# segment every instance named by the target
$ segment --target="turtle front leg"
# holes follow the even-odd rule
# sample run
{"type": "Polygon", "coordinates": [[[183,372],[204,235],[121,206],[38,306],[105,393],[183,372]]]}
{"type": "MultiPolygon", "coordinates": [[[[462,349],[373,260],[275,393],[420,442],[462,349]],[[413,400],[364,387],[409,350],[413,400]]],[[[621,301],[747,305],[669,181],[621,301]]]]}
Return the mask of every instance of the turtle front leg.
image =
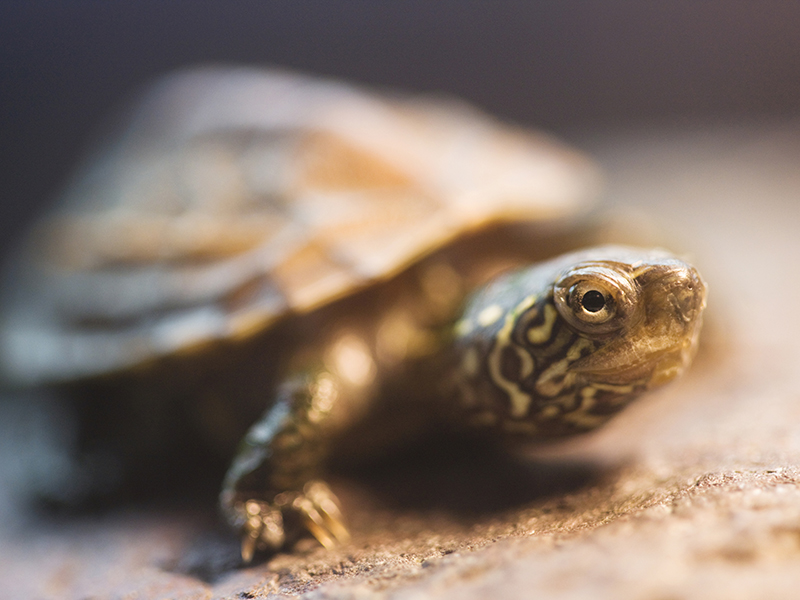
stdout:
{"type": "Polygon", "coordinates": [[[294,377],[279,388],[275,404],[250,428],[225,478],[220,498],[221,508],[227,520],[242,536],[242,558],[245,563],[251,562],[255,550],[277,550],[305,528],[324,546],[329,548],[349,539],[337,498],[319,476],[328,451],[330,433],[348,417],[347,400],[365,390],[354,390],[333,373],[324,369],[317,369],[294,377]]]}
{"type": "Polygon", "coordinates": [[[284,519],[284,514],[290,513],[299,518],[300,526],[306,529],[326,548],[330,549],[341,543],[346,543],[350,539],[337,498],[324,481],[314,480],[306,483],[301,491],[288,491],[277,494],[271,502],[253,499],[247,500],[237,500],[227,509],[231,523],[240,529],[242,537],[241,556],[245,564],[250,563],[256,550],[279,550],[286,541],[286,528],[291,521],[284,519]]]}

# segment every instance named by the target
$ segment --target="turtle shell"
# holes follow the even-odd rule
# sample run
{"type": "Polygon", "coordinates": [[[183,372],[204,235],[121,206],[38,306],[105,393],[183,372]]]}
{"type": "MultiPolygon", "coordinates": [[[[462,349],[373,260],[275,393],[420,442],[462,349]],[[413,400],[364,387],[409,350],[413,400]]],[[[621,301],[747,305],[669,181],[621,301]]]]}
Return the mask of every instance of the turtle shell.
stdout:
{"type": "Polygon", "coordinates": [[[380,96],[344,83],[276,70],[206,68],[172,75],[151,88],[115,139],[99,148],[78,173],[50,213],[37,224],[17,254],[5,283],[5,307],[0,339],[0,365],[8,379],[25,384],[61,381],[106,373],[217,341],[243,339],[263,330],[289,312],[304,313],[387,277],[459,236],[494,222],[549,219],[569,215],[583,207],[596,189],[597,171],[584,157],[544,135],[501,124],[472,107],[451,99],[380,96]]]}

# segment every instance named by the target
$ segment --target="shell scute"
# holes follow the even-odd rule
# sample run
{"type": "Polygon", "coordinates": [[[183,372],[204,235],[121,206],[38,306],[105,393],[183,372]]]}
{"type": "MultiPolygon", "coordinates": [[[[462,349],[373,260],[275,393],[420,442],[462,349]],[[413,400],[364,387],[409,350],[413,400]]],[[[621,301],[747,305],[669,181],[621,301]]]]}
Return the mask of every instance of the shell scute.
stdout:
{"type": "Polygon", "coordinates": [[[0,330],[0,368],[7,378],[27,384],[97,375],[219,340],[238,339],[259,332],[288,312],[306,312],[392,274],[462,234],[495,221],[550,218],[574,213],[593,195],[598,175],[589,161],[545,136],[502,124],[461,102],[437,99],[383,97],[343,83],[275,70],[208,68],[167,77],[146,95],[119,137],[97,150],[25,242],[7,279],[4,316],[0,330]]]}

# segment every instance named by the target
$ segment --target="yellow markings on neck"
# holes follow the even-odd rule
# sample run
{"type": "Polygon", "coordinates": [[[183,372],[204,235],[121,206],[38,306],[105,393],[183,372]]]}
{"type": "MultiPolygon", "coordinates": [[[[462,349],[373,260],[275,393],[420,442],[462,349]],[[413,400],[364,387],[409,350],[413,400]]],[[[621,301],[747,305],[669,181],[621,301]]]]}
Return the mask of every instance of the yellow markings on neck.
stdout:
{"type": "Polygon", "coordinates": [[[565,357],[567,361],[573,362],[579,359],[583,350],[593,348],[593,342],[586,338],[579,337],[568,350],[565,357]]]}
{"type": "Polygon", "coordinates": [[[566,422],[570,423],[586,431],[596,429],[609,420],[610,415],[594,415],[586,413],[579,409],[573,413],[568,413],[563,415],[562,419],[566,422]]]}
{"type": "Polygon", "coordinates": [[[593,343],[589,340],[585,338],[578,338],[567,351],[564,358],[554,362],[546,369],[541,374],[536,383],[536,388],[537,392],[544,396],[550,397],[554,397],[562,393],[563,389],[571,385],[574,379],[568,371],[569,366],[574,362],[579,359],[583,350],[589,348],[593,348],[593,343]]]}
{"type": "Polygon", "coordinates": [[[454,331],[456,336],[460,338],[466,337],[474,330],[475,326],[472,320],[468,318],[463,318],[456,323],[454,327],[454,331]]]}
{"type": "Polygon", "coordinates": [[[589,412],[597,405],[596,395],[600,391],[606,391],[615,393],[620,395],[618,400],[623,401],[624,395],[633,391],[633,386],[629,385],[606,384],[600,383],[593,383],[582,388],[580,392],[581,402],[579,406],[574,410],[563,415],[563,420],[583,429],[587,430],[596,428],[604,423],[609,419],[611,415],[605,414],[596,415],[589,412]]]}
{"type": "Polygon", "coordinates": [[[520,373],[520,380],[531,374],[535,367],[533,360],[529,353],[512,342],[511,337],[518,316],[525,310],[531,307],[537,300],[535,294],[527,297],[512,310],[506,314],[504,324],[496,336],[495,344],[489,357],[489,371],[493,382],[509,396],[510,404],[510,413],[513,418],[522,418],[527,414],[532,400],[531,396],[520,388],[519,381],[507,380],[502,373],[502,356],[505,348],[511,346],[518,356],[521,362],[520,373]]]}
{"type": "Polygon", "coordinates": [[[528,329],[527,333],[527,337],[530,342],[534,344],[541,344],[549,340],[552,334],[553,327],[557,317],[557,311],[553,305],[548,303],[544,307],[544,322],[539,326],[528,329]]]}
{"type": "Polygon", "coordinates": [[[559,415],[561,411],[557,405],[551,404],[552,405],[547,405],[542,408],[537,416],[541,420],[547,420],[555,418],[559,415]]]}
{"type": "Polygon", "coordinates": [[[581,404],[573,411],[566,413],[562,416],[563,420],[585,430],[595,429],[607,421],[611,415],[594,415],[589,412],[596,404],[595,396],[596,390],[593,386],[587,386],[581,390],[581,404]]]}
{"type": "Polygon", "coordinates": [[[482,309],[477,318],[479,326],[486,327],[494,323],[503,316],[504,312],[501,306],[496,304],[493,304],[482,309]]]}
{"type": "Polygon", "coordinates": [[[594,383],[591,386],[597,390],[611,392],[619,394],[627,394],[632,392],[634,388],[633,385],[614,384],[594,383]]]}

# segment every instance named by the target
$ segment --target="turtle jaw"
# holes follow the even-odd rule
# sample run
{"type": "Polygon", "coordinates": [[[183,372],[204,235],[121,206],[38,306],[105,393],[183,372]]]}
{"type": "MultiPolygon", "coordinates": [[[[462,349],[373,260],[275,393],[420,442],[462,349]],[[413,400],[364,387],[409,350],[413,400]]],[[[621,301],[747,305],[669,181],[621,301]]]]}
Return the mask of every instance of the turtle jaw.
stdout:
{"type": "Polygon", "coordinates": [[[593,356],[587,357],[588,361],[573,367],[580,379],[590,385],[597,384],[616,386],[633,386],[642,390],[657,388],[680,376],[690,365],[696,352],[699,328],[699,322],[693,335],[679,343],[662,346],[652,344],[653,340],[633,339],[621,344],[612,344],[597,353],[596,360],[591,360],[593,356]]]}
{"type": "Polygon", "coordinates": [[[702,321],[702,314],[706,304],[706,287],[699,274],[694,268],[681,261],[672,259],[648,267],[636,278],[641,290],[645,317],[630,329],[612,339],[573,365],[573,369],[581,379],[590,384],[631,385],[641,389],[656,388],[676,378],[686,370],[696,353],[702,321]]]}

